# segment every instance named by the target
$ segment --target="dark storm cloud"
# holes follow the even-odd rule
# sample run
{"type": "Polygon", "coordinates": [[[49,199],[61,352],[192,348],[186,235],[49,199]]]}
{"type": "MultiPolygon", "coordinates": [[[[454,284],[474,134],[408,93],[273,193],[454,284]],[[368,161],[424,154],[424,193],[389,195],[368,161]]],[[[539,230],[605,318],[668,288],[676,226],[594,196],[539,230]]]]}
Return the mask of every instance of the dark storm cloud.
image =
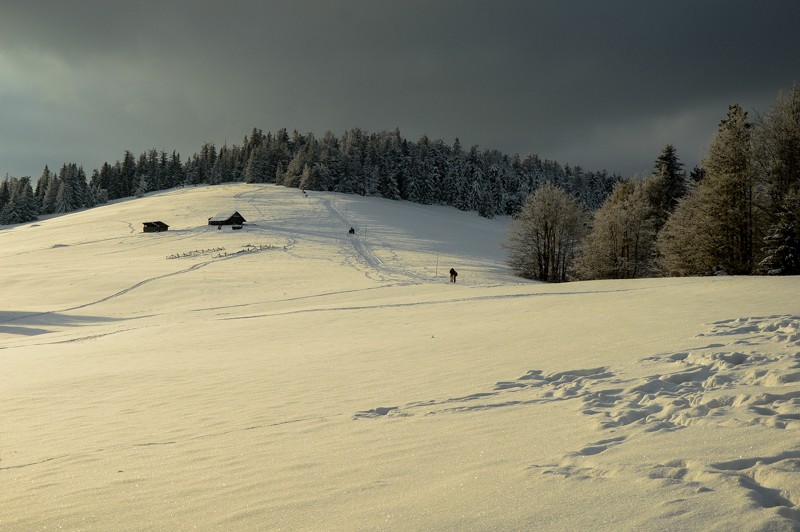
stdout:
{"type": "Polygon", "coordinates": [[[606,168],[626,175],[649,170],[664,144],[672,143],[689,167],[697,161],[731,102],[763,111],[800,76],[799,45],[793,25],[800,17],[800,3],[793,0],[755,1],[474,1],[334,1],[232,2],[185,1],[92,2],[18,2],[0,7],[0,79],[6,79],[0,87],[0,170],[17,175],[38,175],[45,163],[79,162],[89,169],[121,157],[123,150],[176,149],[185,155],[198,151],[201,142],[239,142],[254,126],[273,131],[281,127],[321,133],[359,127],[370,131],[399,128],[408,137],[429,136],[508,152],[531,153],[592,169],[606,168]]]}

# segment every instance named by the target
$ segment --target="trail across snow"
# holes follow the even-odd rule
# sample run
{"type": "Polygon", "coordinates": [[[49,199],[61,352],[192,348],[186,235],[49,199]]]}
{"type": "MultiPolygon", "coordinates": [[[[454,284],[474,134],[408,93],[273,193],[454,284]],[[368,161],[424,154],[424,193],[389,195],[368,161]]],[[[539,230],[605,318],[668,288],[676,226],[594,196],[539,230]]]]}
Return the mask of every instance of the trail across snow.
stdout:
{"type": "Polygon", "coordinates": [[[654,530],[695,529],[798,530],[800,519],[800,291],[796,279],[727,277],[585,282],[549,285],[523,281],[509,274],[501,245],[507,220],[490,220],[445,207],[289,189],[268,185],[231,184],[175,190],[0,230],[0,276],[3,280],[0,336],[0,530],[206,528],[241,529],[654,530]],[[225,210],[237,210],[248,220],[242,230],[210,228],[206,218],[225,210]],[[159,219],[171,226],[166,233],[141,234],[141,222],[159,219]],[[447,281],[450,266],[460,271],[457,285],[447,281]]]}

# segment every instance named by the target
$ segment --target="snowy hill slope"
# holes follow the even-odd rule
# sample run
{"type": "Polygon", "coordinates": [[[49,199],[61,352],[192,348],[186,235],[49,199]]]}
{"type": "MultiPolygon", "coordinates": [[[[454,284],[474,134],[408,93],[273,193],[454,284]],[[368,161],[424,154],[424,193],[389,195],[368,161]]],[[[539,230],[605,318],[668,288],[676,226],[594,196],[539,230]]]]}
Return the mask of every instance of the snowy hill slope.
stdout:
{"type": "Polygon", "coordinates": [[[589,282],[546,285],[521,281],[508,273],[500,245],[506,220],[489,220],[448,208],[325,193],[302,194],[282,187],[238,184],[177,190],[0,230],[0,529],[211,529],[761,529],[800,528],[800,289],[796,278],[695,278],[589,282]],[[236,209],[249,221],[240,231],[206,226],[208,216],[236,209]],[[141,233],[141,223],[157,219],[171,225],[168,233],[141,233]],[[451,265],[461,273],[455,286],[446,279],[451,265]]]}

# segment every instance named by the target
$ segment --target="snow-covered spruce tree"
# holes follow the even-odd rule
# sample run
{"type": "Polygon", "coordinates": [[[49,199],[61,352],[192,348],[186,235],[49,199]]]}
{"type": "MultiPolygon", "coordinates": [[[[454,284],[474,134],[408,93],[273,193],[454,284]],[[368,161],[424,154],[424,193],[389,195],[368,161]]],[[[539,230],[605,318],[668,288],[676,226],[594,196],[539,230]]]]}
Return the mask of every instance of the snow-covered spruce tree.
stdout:
{"type": "Polygon", "coordinates": [[[341,144],[341,175],[336,184],[334,189],[339,192],[348,193],[357,193],[362,194],[364,190],[363,186],[365,182],[363,174],[364,166],[364,158],[366,147],[366,139],[362,130],[358,128],[345,131],[341,144]]]}
{"type": "Polygon", "coordinates": [[[381,136],[380,145],[378,156],[378,170],[377,193],[382,197],[395,200],[400,199],[399,177],[402,167],[402,151],[401,140],[399,130],[389,133],[385,133],[381,136]]]}
{"type": "Polygon", "coordinates": [[[644,277],[653,275],[653,260],[655,244],[655,233],[652,221],[649,217],[649,204],[645,195],[643,183],[638,181],[621,181],[616,184],[607,200],[594,214],[591,230],[583,242],[577,264],[578,276],[585,279],[602,279],[611,278],[618,279],[644,277]]]}
{"type": "Polygon", "coordinates": [[[168,162],[166,172],[167,180],[168,178],[169,187],[174,187],[185,183],[185,171],[182,163],[180,154],[173,150],[168,162]]]}
{"type": "Polygon", "coordinates": [[[752,274],[757,263],[757,245],[760,240],[763,222],[759,214],[763,206],[754,172],[751,139],[751,125],[747,119],[747,114],[739,105],[731,105],[726,118],[721,124],[703,165],[707,173],[690,194],[680,201],[658,237],[658,247],[664,272],[670,275],[708,275],[721,270],[731,274],[752,274]]]}
{"type": "Polygon", "coordinates": [[[124,154],[122,162],[117,163],[118,167],[114,174],[115,180],[108,189],[110,198],[113,199],[132,196],[136,185],[136,162],[133,154],[126,150],[124,154]]]}
{"type": "Polygon", "coordinates": [[[42,208],[44,201],[44,196],[45,196],[51,175],[48,165],[46,165],[41,175],[37,181],[36,187],[34,193],[36,197],[39,206],[40,212],[44,212],[42,208]]]}
{"type": "Polygon", "coordinates": [[[757,168],[762,178],[767,184],[773,213],[778,213],[786,195],[793,191],[800,192],[800,89],[795,85],[789,93],[781,92],[771,110],[759,118],[754,136],[754,144],[757,168]]]}
{"type": "Polygon", "coordinates": [[[800,89],[795,85],[789,93],[781,92],[775,104],[769,112],[759,118],[754,136],[755,157],[760,179],[767,191],[767,207],[764,212],[768,221],[762,248],[765,256],[758,266],[761,273],[784,275],[798,274],[798,247],[798,219],[800,215],[800,89]]]}
{"type": "Polygon", "coordinates": [[[250,153],[245,169],[244,178],[245,182],[250,183],[262,183],[271,180],[275,173],[275,170],[270,157],[270,153],[266,143],[261,143],[253,148],[250,153]]]}
{"type": "Polygon", "coordinates": [[[145,175],[144,174],[139,176],[138,180],[137,185],[134,192],[135,197],[139,198],[144,196],[149,189],[149,185],[145,175]]]}
{"type": "Polygon", "coordinates": [[[408,193],[408,200],[416,203],[425,204],[430,204],[434,203],[435,197],[435,189],[438,171],[433,162],[432,148],[427,135],[423,135],[417,143],[413,151],[412,157],[410,160],[408,181],[410,185],[408,193]]]}
{"type": "Polygon", "coordinates": [[[54,212],[60,214],[70,212],[72,209],[73,198],[72,189],[69,183],[61,180],[58,186],[58,190],[56,196],[55,208],[54,212]]]}
{"type": "Polygon", "coordinates": [[[298,188],[300,183],[304,167],[308,166],[308,161],[306,158],[304,150],[301,150],[296,153],[287,166],[284,172],[282,182],[283,186],[295,188],[298,188]]]}
{"type": "Polygon", "coordinates": [[[60,170],[58,176],[59,188],[63,182],[68,202],[57,205],[56,212],[70,212],[79,209],[94,206],[94,200],[88,185],[83,168],[74,163],[65,163],[60,170]]]}
{"type": "Polygon", "coordinates": [[[29,177],[23,177],[17,181],[15,194],[12,195],[12,201],[14,201],[19,205],[21,221],[24,222],[37,220],[39,212],[39,203],[34,194],[32,186],[29,177]]]}
{"type": "Polygon", "coordinates": [[[322,186],[322,176],[320,166],[317,162],[313,164],[306,164],[303,169],[300,180],[299,185],[303,190],[321,190],[322,186]]]}
{"type": "Polygon", "coordinates": [[[478,147],[473,145],[463,161],[463,173],[458,183],[455,207],[461,210],[468,211],[477,210],[483,200],[483,197],[486,192],[484,187],[485,177],[481,156],[478,151],[478,147]]]}
{"type": "Polygon", "coordinates": [[[56,198],[59,186],[59,181],[57,175],[54,173],[50,172],[47,178],[47,182],[45,186],[44,195],[42,201],[41,200],[40,212],[46,214],[51,214],[55,212],[56,198]]]}
{"type": "Polygon", "coordinates": [[[648,200],[651,206],[651,215],[656,231],[660,230],[670,215],[674,210],[678,202],[688,191],[686,174],[677,156],[676,150],[673,145],[667,144],[654,163],[654,172],[652,178],[647,180],[645,189],[648,200]]]}
{"type": "Polygon", "coordinates": [[[362,182],[360,188],[362,195],[372,196],[379,193],[381,177],[381,146],[382,142],[379,134],[374,133],[369,135],[366,142],[363,166],[362,182]]]}
{"type": "Polygon", "coordinates": [[[157,154],[156,150],[152,149],[140,154],[136,161],[134,188],[134,195],[139,198],[148,191],[156,189],[158,167],[157,154]]]}
{"type": "Polygon", "coordinates": [[[273,182],[279,185],[283,185],[284,175],[284,170],[283,163],[279,161],[275,168],[275,174],[273,182]]]}
{"type": "Polygon", "coordinates": [[[507,261],[512,270],[519,275],[526,278],[550,282],[563,282],[571,277],[573,263],[581,241],[586,231],[586,215],[579,203],[562,189],[552,184],[546,184],[538,189],[533,195],[529,196],[519,213],[513,218],[507,230],[507,242],[503,244],[509,251],[507,261]]]}
{"type": "Polygon", "coordinates": [[[7,176],[0,184],[0,210],[7,204],[10,199],[11,195],[11,188],[9,182],[10,178],[7,176]]]}
{"type": "Polygon", "coordinates": [[[478,206],[479,215],[488,218],[494,218],[495,215],[505,213],[505,197],[503,188],[504,184],[507,162],[499,151],[495,150],[487,150],[482,155],[485,171],[484,177],[485,181],[483,187],[484,193],[478,206]]]}
{"type": "Polygon", "coordinates": [[[800,274],[800,194],[792,190],[785,198],[776,214],[776,220],[768,229],[764,240],[764,257],[759,264],[759,270],[763,273],[770,275],[795,275],[800,274]]]}
{"type": "Polygon", "coordinates": [[[31,221],[37,219],[38,213],[38,201],[34,195],[32,187],[30,183],[30,178],[26,177],[19,179],[7,176],[0,185],[0,224],[16,224],[31,221]]]}

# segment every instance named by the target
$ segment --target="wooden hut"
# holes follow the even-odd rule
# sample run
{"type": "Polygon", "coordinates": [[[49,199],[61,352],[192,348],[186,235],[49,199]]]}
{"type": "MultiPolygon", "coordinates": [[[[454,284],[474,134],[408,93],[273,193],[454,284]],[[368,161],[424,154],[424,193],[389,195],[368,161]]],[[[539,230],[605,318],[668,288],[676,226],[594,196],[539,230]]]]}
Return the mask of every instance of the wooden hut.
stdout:
{"type": "Polygon", "coordinates": [[[240,226],[246,221],[242,215],[236,211],[231,212],[227,212],[219,213],[212,217],[208,219],[208,225],[229,225],[240,226]]]}
{"type": "Polygon", "coordinates": [[[151,222],[143,222],[143,232],[147,233],[156,232],[160,232],[167,231],[169,227],[167,224],[161,221],[155,221],[151,222]]]}

